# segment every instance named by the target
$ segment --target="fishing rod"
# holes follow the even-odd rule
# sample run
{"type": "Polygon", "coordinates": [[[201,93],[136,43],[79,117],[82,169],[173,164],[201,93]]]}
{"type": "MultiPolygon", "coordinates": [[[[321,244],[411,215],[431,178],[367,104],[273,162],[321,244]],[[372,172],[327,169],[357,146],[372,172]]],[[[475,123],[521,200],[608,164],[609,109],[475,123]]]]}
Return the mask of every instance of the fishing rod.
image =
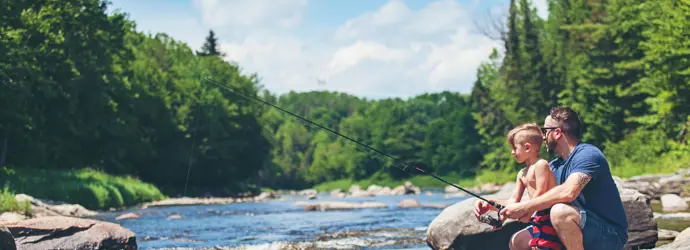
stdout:
{"type": "Polygon", "coordinates": [[[441,181],[473,196],[486,202],[499,210],[499,216],[498,220],[500,223],[500,212],[504,207],[504,206],[484,198],[461,187],[447,181],[437,176],[418,167],[413,166],[388,154],[351,138],[347,136],[332,130],[309,120],[282,108],[258,98],[245,95],[238,92],[225,85],[221,84],[206,76],[205,80],[229,91],[242,97],[270,106],[295,117],[310,124],[314,125],[344,138],[368,149],[376,152],[391,159],[395,162],[399,162],[406,166],[401,170],[411,175],[413,175],[404,170],[409,167],[420,172],[431,176],[436,179],[441,181]]]}

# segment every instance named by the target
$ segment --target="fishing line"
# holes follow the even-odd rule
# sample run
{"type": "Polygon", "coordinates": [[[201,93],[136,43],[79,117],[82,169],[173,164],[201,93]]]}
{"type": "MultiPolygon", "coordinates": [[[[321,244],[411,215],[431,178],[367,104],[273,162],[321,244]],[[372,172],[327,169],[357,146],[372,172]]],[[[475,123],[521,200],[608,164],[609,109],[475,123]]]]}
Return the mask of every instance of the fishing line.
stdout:
{"type": "Polygon", "coordinates": [[[196,142],[199,121],[202,114],[201,113],[201,90],[200,88],[199,93],[197,106],[197,114],[195,117],[195,125],[192,144],[190,149],[188,165],[188,170],[186,178],[184,190],[183,195],[183,197],[186,197],[186,193],[191,169],[192,162],[194,150],[196,142]]]}
{"type": "Polygon", "coordinates": [[[405,165],[405,169],[410,168],[433,177],[434,178],[446,184],[454,187],[473,196],[486,202],[490,205],[500,210],[504,209],[504,206],[484,198],[465,189],[447,181],[437,176],[418,167],[413,166],[390,155],[360,142],[340,133],[339,133],[321,125],[304,118],[289,111],[267,102],[258,98],[247,96],[238,92],[227,86],[219,83],[207,77],[204,80],[216,85],[242,97],[270,106],[295,117],[303,121],[321,128],[366,148],[389,158],[396,162],[399,162],[405,165]]]}

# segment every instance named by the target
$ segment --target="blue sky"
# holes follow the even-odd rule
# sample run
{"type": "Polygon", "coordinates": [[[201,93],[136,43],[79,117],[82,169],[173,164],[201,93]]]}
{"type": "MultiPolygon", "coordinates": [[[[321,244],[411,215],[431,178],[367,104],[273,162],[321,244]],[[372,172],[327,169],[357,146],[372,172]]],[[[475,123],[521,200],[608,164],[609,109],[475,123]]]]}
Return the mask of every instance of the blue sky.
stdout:
{"type": "MultiPolygon", "coordinates": [[[[485,27],[489,20],[489,10],[496,16],[504,12],[509,0],[323,0],[111,0],[114,8],[127,13],[140,30],[153,33],[162,32],[187,43],[193,49],[199,49],[210,28],[219,36],[222,50],[227,54],[226,60],[236,62],[246,74],[257,73],[266,89],[279,94],[290,90],[299,91],[319,90],[340,91],[371,98],[400,97],[404,98],[427,92],[449,91],[470,92],[478,64],[487,59],[493,47],[500,47],[500,43],[477,32],[478,27],[485,27]],[[325,80],[326,84],[318,84],[319,80],[325,80]]],[[[542,16],[546,15],[545,0],[531,0],[542,16]]]]}

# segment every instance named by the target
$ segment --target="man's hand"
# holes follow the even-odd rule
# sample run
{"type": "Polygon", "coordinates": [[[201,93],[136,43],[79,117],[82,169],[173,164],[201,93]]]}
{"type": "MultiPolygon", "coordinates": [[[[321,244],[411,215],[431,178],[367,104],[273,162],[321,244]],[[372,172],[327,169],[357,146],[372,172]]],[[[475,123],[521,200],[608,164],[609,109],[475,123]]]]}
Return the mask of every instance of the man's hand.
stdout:
{"type": "Polygon", "coordinates": [[[514,203],[506,206],[499,213],[503,220],[504,219],[519,219],[526,215],[529,211],[525,208],[524,203],[514,203]]]}
{"type": "Polygon", "coordinates": [[[490,210],[491,205],[490,205],[486,202],[482,200],[478,200],[475,202],[474,209],[474,213],[477,219],[480,219],[480,216],[484,214],[490,210]]]}

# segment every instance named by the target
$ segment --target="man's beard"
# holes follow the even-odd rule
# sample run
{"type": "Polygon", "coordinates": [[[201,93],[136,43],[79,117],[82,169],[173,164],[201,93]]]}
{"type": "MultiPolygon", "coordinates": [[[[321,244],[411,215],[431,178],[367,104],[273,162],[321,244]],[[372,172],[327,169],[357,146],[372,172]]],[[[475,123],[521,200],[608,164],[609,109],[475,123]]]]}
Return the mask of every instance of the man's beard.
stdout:
{"type": "Polygon", "coordinates": [[[557,142],[554,140],[548,140],[547,138],[547,142],[546,144],[547,148],[547,152],[551,153],[555,153],[555,150],[557,146],[557,142]]]}

